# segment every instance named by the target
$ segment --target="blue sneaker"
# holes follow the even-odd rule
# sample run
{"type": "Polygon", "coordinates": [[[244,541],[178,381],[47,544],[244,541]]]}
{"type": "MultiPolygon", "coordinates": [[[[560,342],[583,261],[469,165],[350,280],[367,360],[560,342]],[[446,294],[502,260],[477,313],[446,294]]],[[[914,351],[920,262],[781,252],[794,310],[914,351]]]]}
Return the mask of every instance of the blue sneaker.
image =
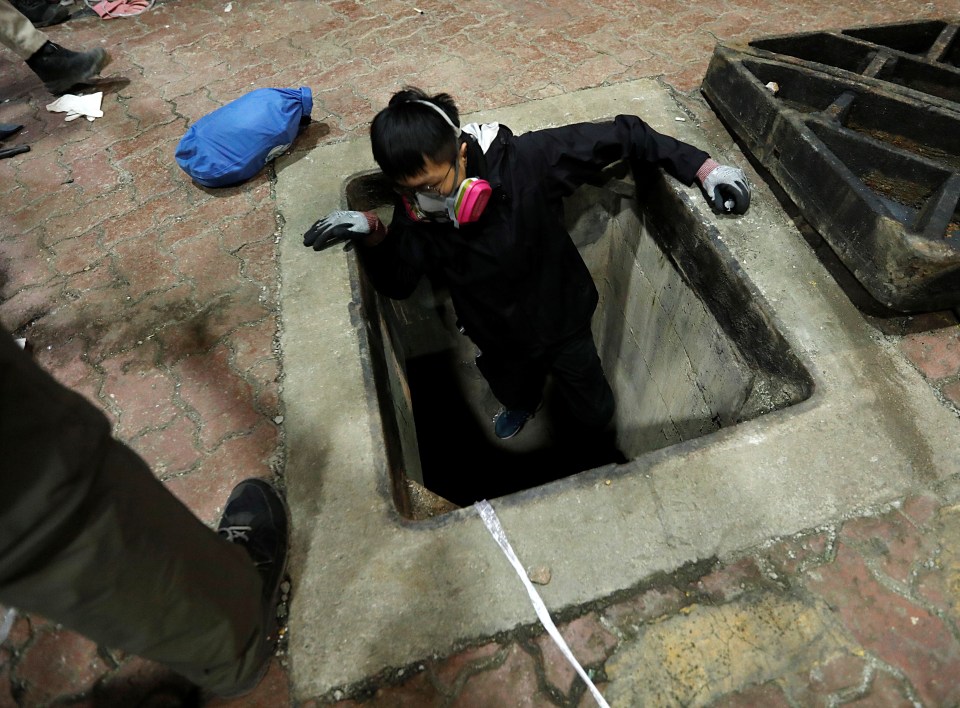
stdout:
{"type": "Polygon", "coordinates": [[[516,435],[523,427],[526,421],[533,415],[527,411],[502,408],[494,418],[494,430],[497,437],[501,439],[508,439],[516,435]]]}

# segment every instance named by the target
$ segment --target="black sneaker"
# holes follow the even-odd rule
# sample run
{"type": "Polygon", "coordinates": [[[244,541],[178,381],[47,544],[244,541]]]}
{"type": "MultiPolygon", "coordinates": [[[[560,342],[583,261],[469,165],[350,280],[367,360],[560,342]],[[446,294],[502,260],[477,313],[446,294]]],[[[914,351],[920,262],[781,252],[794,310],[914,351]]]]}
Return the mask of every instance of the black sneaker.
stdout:
{"type": "Polygon", "coordinates": [[[62,22],[69,18],[69,10],[58,3],[51,3],[46,0],[11,0],[11,4],[22,14],[28,18],[34,26],[39,28],[54,25],[62,22]]]}
{"type": "Polygon", "coordinates": [[[45,45],[26,60],[27,64],[44,83],[47,90],[56,95],[64,93],[77,84],[87,83],[103,69],[110,61],[110,56],[103,48],[97,48],[81,52],[75,52],[64,48],[48,40],[45,45]]]}
{"type": "Polygon", "coordinates": [[[238,686],[236,695],[251,689],[257,684],[267,668],[277,636],[277,605],[286,564],[288,544],[288,524],[286,506],[281,496],[270,484],[260,479],[248,479],[239,483],[231,492],[218,525],[218,533],[230,542],[243,546],[255,564],[262,581],[262,601],[265,634],[263,666],[250,685],[238,686]]]}

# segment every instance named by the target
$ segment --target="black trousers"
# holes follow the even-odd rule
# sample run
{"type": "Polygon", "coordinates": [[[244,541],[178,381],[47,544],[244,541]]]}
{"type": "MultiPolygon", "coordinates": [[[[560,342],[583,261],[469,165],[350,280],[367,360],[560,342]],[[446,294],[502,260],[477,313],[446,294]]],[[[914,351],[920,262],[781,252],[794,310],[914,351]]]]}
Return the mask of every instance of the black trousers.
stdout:
{"type": "Polygon", "coordinates": [[[556,389],[567,413],[576,421],[589,430],[600,430],[608,424],[613,415],[615,404],[611,388],[604,374],[591,331],[588,327],[572,337],[533,355],[519,355],[496,350],[484,350],[476,359],[477,366],[489,384],[494,395],[506,408],[534,412],[540,404],[548,374],[552,375],[556,389]]]}
{"type": "Polygon", "coordinates": [[[107,418],[84,398],[59,384],[20,350],[6,329],[0,330],[0,602],[60,623],[100,644],[161,662],[203,688],[225,693],[257,672],[262,639],[261,580],[245,549],[227,542],[203,524],[157,480],[140,457],[112,437],[107,418]]]}

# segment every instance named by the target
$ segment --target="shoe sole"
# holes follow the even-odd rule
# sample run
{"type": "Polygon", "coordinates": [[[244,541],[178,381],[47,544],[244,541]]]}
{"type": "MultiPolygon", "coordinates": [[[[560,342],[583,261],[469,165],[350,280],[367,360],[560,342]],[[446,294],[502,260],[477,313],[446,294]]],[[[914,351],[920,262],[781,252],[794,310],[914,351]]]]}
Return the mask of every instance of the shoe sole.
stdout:
{"type": "Polygon", "coordinates": [[[111,62],[112,58],[110,54],[105,50],[101,48],[97,48],[93,50],[96,54],[96,58],[93,64],[81,74],[79,78],[75,77],[48,82],[45,85],[48,91],[55,95],[66,93],[73,87],[89,83],[90,79],[97,75],[111,62]]]}
{"type": "Polygon", "coordinates": [[[523,427],[522,426],[508,435],[500,435],[495,432],[495,436],[500,440],[507,440],[511,439],[520,433],[523,427]]]}

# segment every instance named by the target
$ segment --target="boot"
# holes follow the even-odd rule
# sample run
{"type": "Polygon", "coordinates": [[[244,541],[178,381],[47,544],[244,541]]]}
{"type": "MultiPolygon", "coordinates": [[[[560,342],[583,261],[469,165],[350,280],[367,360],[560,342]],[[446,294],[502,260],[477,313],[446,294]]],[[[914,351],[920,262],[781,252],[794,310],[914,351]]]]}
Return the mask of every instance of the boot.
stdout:
{"type": "Polygon", "coordinates": [[[44,0],[11,0],[11,4],[22,14],[26,17],[38,28],[54,25],[62,22],[69,18],[69,12],[67,8],[56,4],[52,4],[44,0]]]}
{"type": "Polygon", "coordinates": [[[109,55],[102,47],[78,53],[64,48],[48,40],[47,42],[25,62],[44,83],[48,91],[56,95],[65,93],[76,84],[87,83],[111,61],[109,55]]]}

